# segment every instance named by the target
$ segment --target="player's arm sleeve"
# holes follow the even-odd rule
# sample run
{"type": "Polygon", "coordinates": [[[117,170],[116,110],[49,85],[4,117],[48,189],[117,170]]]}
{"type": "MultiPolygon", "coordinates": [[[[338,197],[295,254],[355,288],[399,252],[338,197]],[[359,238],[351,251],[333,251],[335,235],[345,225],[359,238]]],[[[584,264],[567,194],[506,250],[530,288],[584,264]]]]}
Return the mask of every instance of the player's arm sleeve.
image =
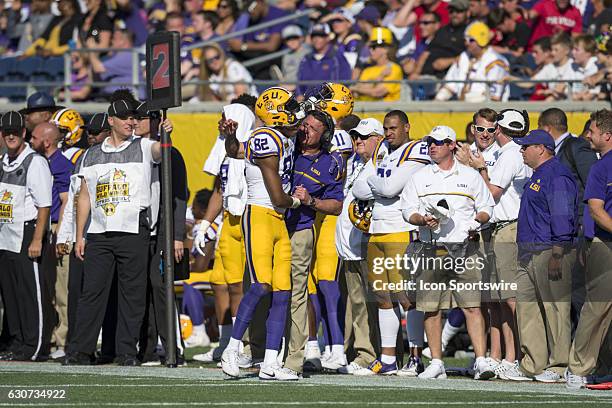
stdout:
{"type": "Polygon", "coordinates": [[[509,155],[502,155],[490,171],[490,183],[504,190],[508,188],[512,182],[516,169],[516,165],[510,161],[505,159],[509,155]]]}
{"type": "Polygon", "coordinates": [[[141,138],[141,149],[143,154],[143,158],[145,163],[151,163],[158,164],[159,162],[154,160],[152,151],[153,147],[157,142],[147,138],[141,138]]]}
{"type": "Polygon", "coordinates": [[[361,173],[355,181],[352,190],[353,194],[357,199],[362,200],[367,200],[374,199],[374,196],[370,187],[367,180],[370,175],[375,175],[375,168],[371,159],[366,164],[364,168],[361,173]]]}
{"type": "Polygon", "coordinates": [[[402,215],[404,219],[408,222],[411,216],[416,213],[421,214],[424,212],[421,206],[420,200],[417,193],[416,186],[412,178],[410,178],[404,187],[401,193],[400,198],[400,207],[402,211],[402,215]]]}
{"type": "Polygon", "coordinates": [[[70,185],[68,193],[68,200],[65,205],[59,230],[57,234],[57,243],[64,243],[72,241],[72,236],[74,217],[74,202],[75,192],[78,188],[80,186],[81,180],[77,175],[72,175],[70,181],[70,185]]]}
{"type": "Polygon", "coordinates": [[[416,165],[414,163],[410,162],[406,162],[401,165],[392,169],[388,177],[381,177],[377,174],[372,175],[367,178],[367,182],[373,194],[376,196],[391,198],[396,197],[401,193],[409,179],[413,173],[409,170],[416,165]]]}
{"type": "Polygon", "coordinates": [[[37,156],[33,158],[28,171],[26,184],[33,198],[34,204],[37,208],[46,207],[51,207],[52,203],[52,176],[46,159],[40,156],[37,156]]]}

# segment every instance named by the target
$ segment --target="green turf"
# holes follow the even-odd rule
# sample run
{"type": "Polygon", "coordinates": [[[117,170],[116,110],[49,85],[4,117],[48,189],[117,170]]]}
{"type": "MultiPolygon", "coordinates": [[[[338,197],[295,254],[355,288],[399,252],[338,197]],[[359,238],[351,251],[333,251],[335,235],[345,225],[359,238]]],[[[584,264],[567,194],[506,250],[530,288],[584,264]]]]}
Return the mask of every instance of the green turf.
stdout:
{"type": "Polygon", "coordinates": [[[380,377],[359,377],[336,375],[313,375],[301,381],[289,383],[263,382],[257,379],[255,370],[244,371],[240,380],[226,380],[219,369],[190,367],[174,369],[150,367],[124,368],[113,366],[85,367],[62,367],[54,363],[39,364],[27,363],[0,363],[0,406],[141,406],[145,407],[174,406],[320,406],[471,406],[518,407],[553,406],[612,407],[612,392],[569,391],[561,384],[548,385],[532,383],[480,382],[468,379],[451,379],[444,381],[426,381],[415,379],[380,377]],[[47,389],[65,390],[66,398],[62,400],[8,399],[8,391],[17,389],[47,389]]]}

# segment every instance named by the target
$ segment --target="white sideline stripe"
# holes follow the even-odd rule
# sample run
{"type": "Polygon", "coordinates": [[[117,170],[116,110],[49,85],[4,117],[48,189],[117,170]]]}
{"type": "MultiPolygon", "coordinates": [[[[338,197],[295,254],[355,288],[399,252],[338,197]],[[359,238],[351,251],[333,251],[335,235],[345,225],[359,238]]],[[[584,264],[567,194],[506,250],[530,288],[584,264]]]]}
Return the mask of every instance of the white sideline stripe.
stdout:
{"type": "Polygon", "coordinates": [[[133,403],[115,402],[92,402],[74,403],[64,402],[60,399],[48,400],[41,400],[41,403],[0,403],[0,406],[41,406],[43,402],[53,402],[60,406],[246,406],[274,405],[287,406],[314,405],[358,405],[379,406],[383,405],[390,406],[423,405],[430,406],[434,405],[439,406],[445,406],[452,405],[456,406],[471,405],[536,405],[571,404],[586,404],[601,403],[601,401],[576,401],[554,400],[545,401],[513,400],[502,401],[498,400],[492,401],[453,401],[449,402],[439,401],[389,401],[367,402],[362,401],[358,402],[352,401],[310,401],[306,402],[300,401],[235,401],[213,402],[137,402],[133,403]]]}
{"type": "Polygon", "coordinates": [[[36,287],[36,291],[38,312],[38,340],[37,347],[34,353],[31,358],[32,361],[35,361],[40,351],[42,345],[43,329],[43,320],[41,287],[39,271],[38,264],[36,261],[33,261],[33,268],[36,287]]]}

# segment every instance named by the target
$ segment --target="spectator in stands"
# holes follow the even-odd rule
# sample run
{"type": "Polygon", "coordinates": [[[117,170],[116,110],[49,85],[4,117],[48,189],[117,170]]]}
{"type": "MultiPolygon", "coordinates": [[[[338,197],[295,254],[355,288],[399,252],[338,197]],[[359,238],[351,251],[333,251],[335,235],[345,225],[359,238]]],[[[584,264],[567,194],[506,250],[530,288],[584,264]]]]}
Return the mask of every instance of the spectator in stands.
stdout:
{"type": "MultiPolygon", "coordinates": [[[[281,32],[286,24],[278,24],[271,27],[247,34],[239,38],[232,39],[228,41],[232,52],[237,53],[242,60],[254,57],[259,55],[276,51],[281,47],[281,32]]],[[[274,20],[287,15],[286,12],[274,6],[270,5],[265,0],[252,0],[247,3],[246,9],[249,17],[248,27],[274,20]]]]}
{"type": "MultiPolygon", "coordinates": [[[[570,56],[571,48],[571,39],[568,33],[562,32],[555,35],[551,40],[551,52],[553,63],[548,65],[537,74],[535,79],[544,80],[555,80],[572,79],[574,75],[572,67],[573,61],[570,56]]],[[[536,95],[541,95],[547,100],[561,100],[566,98],[568,89],[568,83],[549,83],[547,88],[541,89],[536,91],[536,95]]]]}
{"type": "Polygon", "coordinates": [[[425,14],[432,13],[438,16],[438,20],[440,23],[440,27],[447,25],[450,20],[449,9],[449,5],[447,2],[440,0],[422,0],[420,1],[410,0],[405,2],[393,21],[393,25],[400,27],[407,27],[411,26],[415,27],[415,37],[417,42],[421,40],[422,33],[419,29],[420,25],[419,24],[421,19],[425,14]]]}
{"type": "MultiPolygon", "coordinates": [[[[359,31],[365,34],[371,33],[374,28],[381,26],[381,14],[376,6],[368,5],[359,12],[355,17],[359,31]]],[[[363,47],[360,51],[357,66],[361,68],[353,70],[353,78],[358,78],[362,66],[368,63],[369,55],[369,47],[363,47]]]]}
{"type": "Polygon", "coordinates": [[[321,23],[329,24],[335,36],[336,46],[337,50],[342,53],[352,68],[356,65],[360,50],[362,46],[362,36],[358,33],[354,31],[353,27],[355,23],[355,19],[352,13],[347,8],[339,8],[321,19],[321,23]]]}
{"type": "MultiPolygon", "coordinates": [[[[532,57],[535,64],[535,68],[523,67],[522,72],[524,76],[534,80],[549,79],[551,78],[546,78],[554,68],[550,38],[548,37],[542,37],[533,44],[530,54],[532,57]]],[[[546,97],[540,94],[539,90],[547,88],[547,84],[528,82],[516,82],[512,85],[526,89],[534,88],[534,93],[530,96],[530,100],[542,100],[546,97]]],[[[517,80],[522,78],[515,76],[509,76],[504,80],[517,80]]]]}
{"type": "MultiPolygon", "coordinates": [[[[338,82],[339,81],[347,81],[351,79],[351,69],[349,64],[343,54],[339,52],[333,47],[330,27],[326,24],[315,24],[311,29],[310,37],[313,50],[310,54],[306,55],[301,62],[298,71],[298,81],[313,81],[313,80],[338,82]]],[[[296,95],[303,96],[309,88],[314,87],[319,84],[313,83],[308,84],[299,84],[296,90],[296,95]]]]}
{"type": "MultiPolygon", "coordinates": [[[[363,70],[359,78],[360,81],[400,81],[402,78],[402,71],[400,66],[394,61],[395,51],[392,32],[387,28],[381,27],[377,27],[371,32],[369,45],[371,58],[374,65],[368,67],[363,70]]],[[[350,88],[358,100],[367,101],[379,100],[390,101],[396,101],[400,99],[400,91],[401,85],[398,83],[358,83],[350,88]]]]}
{"type": "Polygon", "coordinates": [[[609,32],[612,26],[612,4],[610,1],[602,0],[592,0],[591,3],[593,7],[592,14],[585,24],[587,31],[596,36],[597,36],[603,32],[609,32]]]}
{"type": "MultiPolygon", "coordinates": [[[[491,32],[487,25],[478,20],[467,27],[465,33],[466,50],[461,54],[458,61],[453,64],[445,76],[445,80],[474,80],[501,81],[509,74],[509,67],[506,59],[488,46],[491,38],[491,32]]],[[[436,95],[436,100],[448,100],[453,97],[457,99],[472,102],[481,102],[489,98],[494,101],[508,100],[509,94],[509,86],[496,83],[445,83],[436,95]]]]}
{"type": "MultiPolygon", "coordinates": [[[[92,82],[92,73],[88,54],[84,52],[71,52],[72,71],[71,75],[70,96],[72,101],[84,101],[88,99],[92,90],[90,83],[92,82]]],[[[65,92],[61,90],[59,99],[64,100],[65,98],[65,92]]]]}
{"type": "Polygon", "coordinates": [[[25,56],[29,56],[38,55],[47,57],[50,56],[60,56],[69,49],[69,42],[75,38],[75,32],[78,32],[83,17],[80,12],[80,7],[77,0],[59,0],[58,5],[60,15],[53,18],[45,31],[24,53],[25,56]]]}
{"type": "Polygon", "coordinates": [[[115,0],[116,6],[113,11],[115,20],[122,23],[122,28],[125,28],[131,31],[134,35],[134,43],[137,47],[145,43],[148,36],[146,15],[140,2],[128,0],[115,0]]]}
{"type": "Polygon", "coordinates": [[[405,74],[408,75],[408,79],[418,79],[421,74],[424,65],[429,55],[427,48],[440,28],[441,23],[439,15],[433,12],[426,12],[420,16],[417,30],[420,34],[419,38],[417,41],[413,52],[408,55],[409,56],[402,61],[402,66],[405,74]]]}
{"type": "Polygon", "coordinates": [[[108,10],[106,4],[103,0],[86,0],[87,12],[84,17],[83,23],[80,27],[79,37],[84,47],[93,49],[104,48],[109,48],[113,29],[113,24],[108,15],[108,10]]]}
{"type": "Polygon", "coordinates": [[[492,48],[499,53],[502,54],[511,61],[513,61],[523,56],[528,44],[530,35],[530,28],[526,23],[515,20],[510,13],[502,9],[493,9],[489,15],[487,21],[490,28],[499,31],[502,35],[501,40],[496,44],[492,48]]]}
{"type": "Polygon", "coordinates": [[[473,21],[477,20],[480,21],[486,21],[487,17],[491,11],[486,0],[470,0],[469,5],[469,9],[470,19],[473,21]]]}
{"type": "Polygon", "coordinates": [[[186,33],[189,34],[194,34],[193,22],[195,15],[204,8],[204,0],[184,0],[183,3],[184,10],[184,14],[186,17],[185,21],[186,33]]]}
{"type": "Polygon", "coordinates": [[[545,36],[551,36],[560,32],[566,32],[576,36],[582,32],[582,17],[579,10],[570,4],[570,0],[540,0],[529,12],[529,17],[534,20],[532,27],[533,29],[529,44],[530,46],[538,39],[545,36]]]}
{"type": "MultiPolygon", "coordinates": [[[[574,73],[573,79],[578,79],[583,80],[587,77],[594,75],[598,72],[599,68],[597,64],[597,58],[596,54],[597,48],[595,40],[590,34],[582,34],[574,38],[573,44],[572,55],[574,62],[572,66],[574,73]]],[[[591,87],[583,83],[572,83],[572,99],[577,100],[592,100],[596,99],[600,89],[597,86],[591,87]]]]}
{"type": "Polygon", "coordinates": [[[238,18],[239,14],[239,8],[237,2],[234,0],[221,0],[217,7],[217,14],[219,18],[218,24],[215,30],[218,35],[223,35],[233,31],[235,23],[238,18]]]}
{"type": "Polygon", "coordinates": [[[203,47],[202,55],[203,59],[200,68],[200,80],[207,80],[212,83],[200,86],[198,99],[201,101],[217,101],[228,102],[233,99],[242,94],[246,94],[257,95],[257,91],[252,84],[253,79],[247,69],[237,61],[227,57],[224,51],[216,43],[203,47]]]}
{"type": "Polygon", "coordinates": [[[202,10],[193,15],[193,23],[194,33],[197,42],[202,41],[210,40],[218,36],[215,31],[217,26],[219,22],[219,16],[215,12],[211,11],[206,11],[202,10]]]}
{"type": "Polygon", "coordinates": [[[167,15],[165,22],[165,29],[168,31],[177,31],[181,37],[181,53],[180,57],[181,65],[181,72],[182,80],[185,81],[197,76],[198,70],[194,63],[194,52],[184,50],[185,47],[192,45],[195,41],[194,36],[186,34],[185,23],[185,18],[181,13],[173,12],[167,15]]]}
{"type": "Polygon", "coordinates": [[[19,112],[24,116],[25,122],[25,126],[28,132],[32,132],[35,127],[40,123],[49,122],[56,111],[64,108],[65,107],[56,105],[54,98],[46,92],[39,91],[32,94],[27,98],[26,107],[19,112]]]}
{"type": "Polygon", "coordinates": [[[27,19],[24,24],[24,29],[19,41],[17,50],[22,53],[31,46],[33,42],[40,38],[47,29],[54,16],[51,11],[52,0],[33,0],[30,6],[30,12],[27,19]]]}
{"type": "Polygon", "coordinates": [[[177,13],[182,15],[183,9],[183,4],[182,0],[165,0],[162,2],[158,2],[153,5],[150,9],[148,15],[148,20],[151,31],[157,31],[162,30],[165,26],[168,15],[177,13]]]}
{"type": "MultiPolygon", "coordinates": [[[[290,53],[283,56],[281,69],[276,75],[279,80],[290,82],[296,82],[298,78],[298,70],[301,62],[311,51],[310,45],[306,44],[304,40],[304,35],[301,28],[296,25],[289,25],[284,28],[281,34],[285,47],[291,51],[290,53]]],[[[283,87],[291,91],[294,91],[296,87],[296,83],[283,84],[283,87]]]]}
{"type": "Polygon", "coordinates": [[[597,58],[598,58],[598,62],[601,68],[595,75],[585,78],[584,82],[590,86],[600,85],[601,89],[597,99],[610,101],[612,92],[612,44],[609,33],[607,36],[601,35],[597,37],[596,41],[598,49],[597,58]]]}
{"type": "Polygon", "coordinates": [[[517,22],[523,22],[527,20],[527,11],[520,6],[521,0],[501,0],[500,5],[502,10],[510,14],[513,20],[517,22]]]}
{"type": "MultiPolygon", "coordinates": [[[[131,50],[133,47],[133,33],[126,30],[116,30],[113,34],[111,46],[122,50],[118,51],[114,51],[111,56],[107,57],[102,61],[98,53],[92,52],[90,57],[93,73],[98,74],[103,81],[110,83],[101,90],[102,95],[110,95],[116,90],[129,86],[133,82],[132,62],[133,54],[131,50]]],[[[139,81],[142,82],[142,72],[138,70],[139,81]]],[[[141,88],[140,94],[144,93],[141,88]]]]}
{"type": "Polygon", "coordinates": [[[448,69],[458,58],[461,53],[465,50],[464,33],[468,20],[468,10],[469,4],[468,0],[452,0],[448,6],[450,17],[450,23],[439,30],[427,48],[428,55],[424,64],[422,72],[423,75],[434,75],[439,78],[443,77],[448,69]]]}

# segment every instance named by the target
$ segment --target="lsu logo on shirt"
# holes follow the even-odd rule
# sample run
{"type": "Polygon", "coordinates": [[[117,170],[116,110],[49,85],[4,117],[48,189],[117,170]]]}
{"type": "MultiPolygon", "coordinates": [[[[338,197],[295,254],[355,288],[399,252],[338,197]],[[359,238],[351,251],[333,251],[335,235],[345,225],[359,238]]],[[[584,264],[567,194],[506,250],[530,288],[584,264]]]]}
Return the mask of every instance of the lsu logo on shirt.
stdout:
{"type": "Polygon", "coordinates": [[[540,183],[540,179],[539,179],[534,183],[530,183],[529,188],[533,190],[534,191],[539,192],[541,187],[539,183],[540,183]]]}
{"type": "Polygon", "coordinates": [[[117,205],[122,202],[130,202],[129,185],[127,181],[126,174],[123,170],[115,169],[98,178],[96,186],[96,196],[95,201],[96,207],[102,207],[106,216],[111,216],[115,214],[116,208],[117,205]]]}
{"type": "Polygon", "coordinates": [[[0,195],[0,224],[4,224],[13,223],[13,206],[12,202],[13,198],[13,193],[5,189],[0,195]]]}

